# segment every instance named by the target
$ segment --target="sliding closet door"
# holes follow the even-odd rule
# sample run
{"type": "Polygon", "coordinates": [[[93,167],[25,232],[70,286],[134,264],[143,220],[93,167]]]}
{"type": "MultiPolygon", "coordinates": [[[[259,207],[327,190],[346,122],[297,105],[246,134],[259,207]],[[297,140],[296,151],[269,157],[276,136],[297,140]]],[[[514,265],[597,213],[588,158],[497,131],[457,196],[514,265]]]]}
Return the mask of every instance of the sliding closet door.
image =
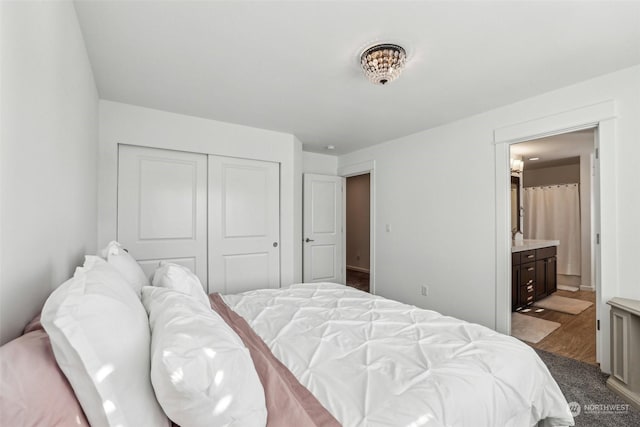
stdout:
{"type": "Polygon", "coordinates": [[[192,269],[207,289],[207,155],[159,149],[120,145],[119,150],[118,177],[118,215],[117,238],[120,242],[138,261],[147,275],[151,275],[162,260],[178,263],[192,269]]]}
{"type": "Polygon", "coordinates": [[[236,293],[259,288],[276,288],[280,286],[279,208],[279,164],[270,162],[231,158],[210,155],[209,160],[209,256],[209,292],[236,293]]]}

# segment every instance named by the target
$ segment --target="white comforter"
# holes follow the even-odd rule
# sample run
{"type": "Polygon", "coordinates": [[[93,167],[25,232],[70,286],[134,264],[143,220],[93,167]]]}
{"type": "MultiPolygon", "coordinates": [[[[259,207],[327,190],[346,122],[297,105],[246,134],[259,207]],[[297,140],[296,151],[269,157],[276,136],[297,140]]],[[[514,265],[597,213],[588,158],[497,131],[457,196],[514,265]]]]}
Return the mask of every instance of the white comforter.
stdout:
{"type": "Polygon", "coordinates": [[[473,427],[532,426],[541,419],[545,425],[574,425],[566,400],[544,364],[531,348],[515,339],[482,326],[365,293],[342,285],[324,283],[294,285],[288,288],[260,290],[224,296],[224,301],[248,322],[274,353],[292,372],[345,427],[366,426],[469,426],[473,427]]]}

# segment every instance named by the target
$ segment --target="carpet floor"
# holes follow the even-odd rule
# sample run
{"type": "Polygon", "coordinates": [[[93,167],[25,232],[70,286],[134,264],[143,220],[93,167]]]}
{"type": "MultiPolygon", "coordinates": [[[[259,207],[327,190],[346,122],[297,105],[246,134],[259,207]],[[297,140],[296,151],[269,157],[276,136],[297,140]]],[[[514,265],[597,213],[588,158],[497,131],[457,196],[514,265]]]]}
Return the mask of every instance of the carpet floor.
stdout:
{"type": "Polygon", "coordinates": [[[537,353],[545,363],[570,404],[574,402],[580,405],[580,413],[574,416],[576,427],[640,427],[640,411],[627,404],[623,399],[608,389],[605,384],[608,376],[602,373],[597,366],[560,356],[544,351],[535,349],[537,353]],[[602,405],[621,405],[616,408],[602,405]]]}
{"type": "Polygon", "coordinates": [[[370,292],[370,278],[369,273],[346,269],[346,285],[350,286],[365,292],[370,292]]]}

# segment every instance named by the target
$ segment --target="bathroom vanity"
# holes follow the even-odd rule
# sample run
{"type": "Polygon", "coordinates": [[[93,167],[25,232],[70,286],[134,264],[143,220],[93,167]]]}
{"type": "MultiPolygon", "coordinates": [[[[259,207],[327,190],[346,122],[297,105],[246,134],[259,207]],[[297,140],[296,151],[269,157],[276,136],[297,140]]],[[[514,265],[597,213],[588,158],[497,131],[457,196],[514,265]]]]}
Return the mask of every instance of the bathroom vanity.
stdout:
{"type": "Polygon", "coordinates": [[[557,246],[561,243],[557,240],[537,240],[526,239],[512,242],[512,311],[517,311],[555,292],[557,288],[557,246]]]}

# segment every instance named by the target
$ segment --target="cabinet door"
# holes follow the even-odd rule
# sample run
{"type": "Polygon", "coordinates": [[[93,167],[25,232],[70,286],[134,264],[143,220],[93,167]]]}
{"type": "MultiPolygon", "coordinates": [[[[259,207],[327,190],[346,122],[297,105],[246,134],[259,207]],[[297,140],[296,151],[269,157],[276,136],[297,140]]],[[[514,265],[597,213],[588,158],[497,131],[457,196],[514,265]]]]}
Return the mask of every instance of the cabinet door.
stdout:
{"type": "Polygon", "coordinates": [[[518,292],[520,287],[520,266],[515,264],[512,268],[512,311],[514,311],[518,308],[519,296],[518,292]]]}
{"type": "Polygon", "coordinates": [[[280,256],[279,237],[280,233],[279,186],[279,163],[241,159],[209,155],[209,162],[209,292],[237,293],[260,288],[276,288],[280,286],[280,256]]]}
{"type": "Polygon", "coordinates": [[[535,264],[536,277],[535,290],[535,301],[539,300],[547,295],[546,290],[546,260],[537,260],[535,264]]]}
{"type": "Polygon", "coordinates": [[[207,283],[207,155],[153,148],[120,145],[118,155],[117,238],[139,263],[147,275],[151,276],[161,261],[168,261],[186,266],[198,276],[206,291],[207,283]]]}
{"type": "Polygon", "coordinates": [[[545,260],[545,284],[546,294],[549,295],[557,290],[557,257],[552,257],[545,260]]]}

